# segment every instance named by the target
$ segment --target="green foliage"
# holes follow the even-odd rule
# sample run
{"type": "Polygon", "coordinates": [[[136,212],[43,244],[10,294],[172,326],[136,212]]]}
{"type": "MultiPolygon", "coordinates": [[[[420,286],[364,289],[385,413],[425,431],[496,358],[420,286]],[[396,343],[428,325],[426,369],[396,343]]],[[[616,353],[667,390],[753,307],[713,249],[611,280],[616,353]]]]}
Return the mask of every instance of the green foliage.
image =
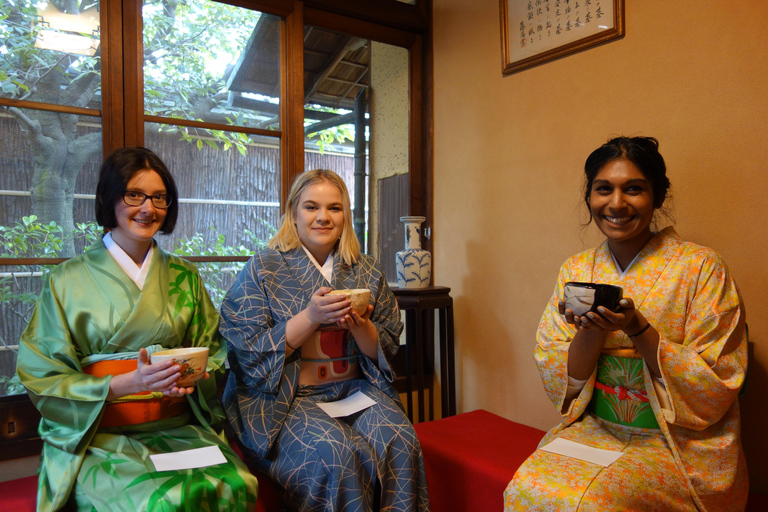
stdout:
{"type": "MultiPolygon", "coordinates": [[[[250,256],[257,250],[267,248],[267,240],[260,239],[255,233],[246,229],[245,234],[250,240],[249,248],[244,245],[231,246],[226,244],[225,236],[216,232],[215,228],[211,226],[212,239],[206,239],[203,233],[197,233],[191,237],[178,240],[174,246],[173,253],[180,256],[250,256]]],[[[213,303],[218,309],[234,278],[243,266],[244,262],[207,262],[203,263],[196,263],[204,283],[213,303]]],[[[275,229],[265,221],[261,221],[274,235],[275,229]]]]}
{"type": "MultiPolygon", "coordinates": [[[[307,135],[308,139],[318,138],[317,143],[321,154],[325,153],[326,148],[335,142],[342,145],[347,140],[351,141],[355,140],[354,124],[346,124],[328,128],[311,133],[307,135]]],[[[343,109],[336,109],[319,105],[307,105],[304,109],[320,112],[329,112],[340,116],[351,112],[343,109]]],[[[304,128],[313,125],[305,119],[304,128]]]]}
{"type": "MultiPolygon", "coordinates": [[[[37,222],[37,216],[30,215],[11,226],[0,226],[0,257],[27,257],[31,258],[40,257],[53,258],[61,256],[61,252],[68,241],[72,241],[81,246],[88,246],[100,238],[101,228],[94,223],[77,224],[72,234],[66,234],[62,227],[53,222],[45,224],[37,222]]],[[[23,326],[27,324],[36,303],[41,282],[54,266],[50,265],[30,265],[22,267],[3,267],[0,277],[0,315],[7,324],[13,323],[23,326]]],[[[6,393],[12,394],[25,391],[16,377],[0,376],[0,394],[6,393]]],[[[0,346],[7,350],[16,351],[17,340],[7,340],[0,334],[0,346]]]]}
{"type": "MultiPolygon", "coordinates": [[[[242,126],[260,124],[267,116],[229,107],[227,81],[233,65],[241,54],[262,14],[256,11],[210,0],[145,0],[142,7],[143,29],[143,71],[144,107],[147,115],[242,126]]],[[[37,36],[44,27],[39,21],[38,10],[54,2],[42,0],[0,1],[0,96],[17,99],[39,100],[55,104],[71,104],[72,98],[84,97],[81,88],[90,87],[100,88],[99,81],[93,86],[80,79],[89,74],[100,75],[100,50],[93,57],[77,55],[36,47],[37,36]],[[57,86],[49,89],[46,97],[35,98],[41,93],[41,82],[56,80],[57,86]]],[[[219,130],[161,125],[160,129],[177,133],[181,139],[202,148],[204,144],[227,151],[234,146],[243,156],[251,139],[247,135],[219,130]]],[[[81,9],[99,4],[98,0],[90,3],[78,3],[81,9]]]]}
{"type": "MultiPolygon", "coordinates": [[[[255,125],[266,119],[249,111],[232,109],[228,105],[229,92],[227,86],[228,74],[243,50],[261,16],[258,12],[208,0],[180,1],[172,4],[157,0],[145,0],[143,10],[143,40],[145,51],[144,70],[145,112],[150,115],[199,121],[210,121],[237,126],[255,125]]],[[[206,145],[226,151],[234,146],[243,156],[252,139],[241,133],[192,127],[165,126],[162,130],[177,133],[182,140],[195,145],[200,150],[206,145]]]]}
{"type": "MultiPolygon", "coordinates": [[[[36,222],[37,216],[32,215],[23,217],[21,222],[17,222],[11,227],[0,226],[0,257],[14,258],[61,257],[60,253],[67,242],[71,240],[83,246],[89,246],[100,238],[101,229],[96,223],[85,223],[77,224],[74,231],[70,234],[65,233],[62,227],[53,222],[46,224],[36,222]]],[[[37,293],[18,291],[27,288],[19,285],[17,274],[22,272],[37,277],[45,277],[54,265],[32,265],[16,270],[11,268],[0,277],[0,304],[34,304],[37,299],[37,293]]]]}
{"type": "Polygon", "coordinates": [[[26,391],[23,385],[17,375],[10,376],[12,377],[4,376],[0,376],[0,395],[9,395],[24,394],[26,391]]]}
{"type": "Polygon", "coordinates": [[[320,153],[323,154],[326,148],[335,142],[341,144],[347,140],[354,141],[354,136],[352,131],[347,127],[351,125],[342,125],[315,132],[307,136],[311,139],[316,137],[318,137],[317,144],[320,150],[320,153]]]}
{"type": "MultiPolygon", "coordinates": [[[[0,257],[58,257],[69,236],[81,248],[87,248],[102,238],[102,228],[94,222],[77,224],[73,233],[68,235],[54,222],[44,224],[37,222],[37,217],[32,214],[11,226],[0,226],[0,257]]],[[[29,265],[16,267],[5,266],[0,274],[0,314],[5,322],[12,322],[22,327],[28,323],[37,300],[41,283],[55,265],[29,265]]],[[[249,230],[244,231],[250,241],[249,248],[244,245],[228,246],[224,236],[211,227],[211,239],[206,239],[203,233],[198,233],[190,238],[178,240],[172,249],[173,253],[182,256],[250,256],[257,250],[266,247],[267,243],[249,230]]],[[[218,307],[237,273],[243,266],[243,262],[212,262],[197,264],[204,283],[214,303],[218,307]]],[[[0,395],[23,393],[24,389],[17,377],[0,376],[0,395]]],[[[0,334],[0,347],[15,352],[18,340],[5,340],[0,334]]],[[[274,229],[265,221],[261,221],[274,233],[274,229]]]]}
{"type": "Polygon", "coordinates": [[[36,22],[38,5],[44,7],[46,3],[29,0],[0,1],[0,80],[3,96],[23,99],[30,94],[35,85],[54,69],[63,72],[63,86],[70,84],[77,78],[87,73],[98,72],[98,53],[95,57],[83,56],[76,56],[34,47],[42,25],[36,22]]]}

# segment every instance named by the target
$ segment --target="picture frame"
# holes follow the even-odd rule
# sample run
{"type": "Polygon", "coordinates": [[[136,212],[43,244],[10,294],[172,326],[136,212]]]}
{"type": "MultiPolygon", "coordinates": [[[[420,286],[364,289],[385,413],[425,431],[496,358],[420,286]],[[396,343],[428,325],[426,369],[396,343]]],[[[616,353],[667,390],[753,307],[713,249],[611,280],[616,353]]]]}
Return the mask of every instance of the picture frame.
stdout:
{"type": "Polygon", "coordinates": [[[506,76],[622,37],[625,33],[624,12],[624,0],[500,0],[501,35],[502,51],[502,74],[506,76]]]}

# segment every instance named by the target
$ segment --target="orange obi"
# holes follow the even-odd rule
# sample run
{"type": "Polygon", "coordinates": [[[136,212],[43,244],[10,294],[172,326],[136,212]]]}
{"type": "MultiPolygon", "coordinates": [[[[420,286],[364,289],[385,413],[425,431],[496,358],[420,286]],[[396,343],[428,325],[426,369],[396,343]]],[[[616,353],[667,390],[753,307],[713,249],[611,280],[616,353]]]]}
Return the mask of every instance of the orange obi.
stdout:
{"type": "MultiPolygon", "coordinates": [[[[172,417],[182,414],[188,410],[188,404],[185,397],[168,397],[159,392],[146,391],[137,394],[125,396],[117,400],[106,402],[104,413],[100,423],[100,427],[116,427],[134,425],[172,417]]],[[[93,363],[83,368],[84,373],[98,377],[103,377],[109,375],[115,376],[137,370],[137,359],[128,359],[126,360],[106,360],[93,363]]]]}

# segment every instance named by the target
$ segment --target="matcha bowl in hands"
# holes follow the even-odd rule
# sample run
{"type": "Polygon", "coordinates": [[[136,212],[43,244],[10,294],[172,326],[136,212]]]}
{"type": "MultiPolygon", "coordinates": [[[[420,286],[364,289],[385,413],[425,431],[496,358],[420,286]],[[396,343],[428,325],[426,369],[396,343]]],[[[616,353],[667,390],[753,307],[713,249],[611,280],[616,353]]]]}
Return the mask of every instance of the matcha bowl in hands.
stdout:
{"type": "Polygon", "coordinates": [[[365,313],[369,304],[371,292],[367,289],[340,289],[331,291],[326,295],[346,295],[352,303],[351,308],[361,316],[365,313]]]}
{"type": "Polygon", "coordinates": [[[169,349],[156,352],[150,355],[150,360],[151,364],[157,364],[169,360],[180,367],[181,375],[177,382],[177,386],[182,387],[188,387],[205,375],[209,351],[208,347],[183,347],[179,348],[169,349]]]}

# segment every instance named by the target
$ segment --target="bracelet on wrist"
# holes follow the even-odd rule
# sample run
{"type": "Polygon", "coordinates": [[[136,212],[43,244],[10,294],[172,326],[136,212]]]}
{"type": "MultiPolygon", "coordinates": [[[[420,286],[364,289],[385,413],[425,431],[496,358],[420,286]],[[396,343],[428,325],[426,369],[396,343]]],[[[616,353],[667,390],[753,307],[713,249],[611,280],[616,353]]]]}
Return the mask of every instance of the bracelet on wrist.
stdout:
{"type": "Polygon", "coordinates": [[[634,338],[641,335],[650,328],[651,324],[649,323],[651,322],[647,323],[645,327],[644,326],[641,330],[634,334],[628,334],[629,339],[630,338],[634,338]]]}

